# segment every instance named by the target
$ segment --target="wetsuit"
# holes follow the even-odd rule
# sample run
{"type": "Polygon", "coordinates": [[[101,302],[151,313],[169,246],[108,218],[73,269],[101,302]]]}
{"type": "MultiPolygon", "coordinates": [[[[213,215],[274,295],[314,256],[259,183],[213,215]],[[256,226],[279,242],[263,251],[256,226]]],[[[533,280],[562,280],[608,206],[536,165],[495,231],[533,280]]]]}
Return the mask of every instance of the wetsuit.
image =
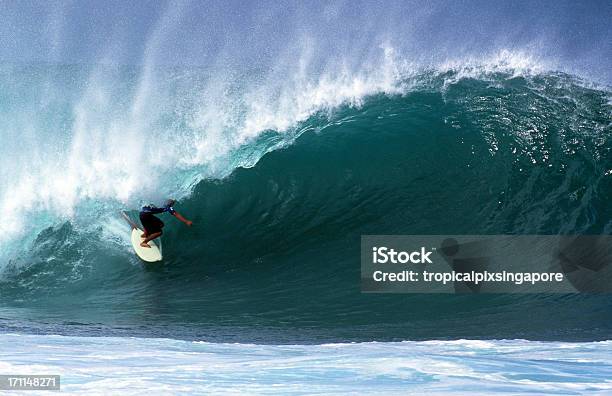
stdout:
{"type": "Polygon", "coordinates": [[[173,214],[175,213],[174,208],[170,205],[160,208],[153,205],[143,206],[139,215],[141,223],[145,229],[145,231],[148,235],[156,233],[161,231],[164,226],[163,221],[156,217],[155,214],[160,214],[166,212],[173,214]]]}

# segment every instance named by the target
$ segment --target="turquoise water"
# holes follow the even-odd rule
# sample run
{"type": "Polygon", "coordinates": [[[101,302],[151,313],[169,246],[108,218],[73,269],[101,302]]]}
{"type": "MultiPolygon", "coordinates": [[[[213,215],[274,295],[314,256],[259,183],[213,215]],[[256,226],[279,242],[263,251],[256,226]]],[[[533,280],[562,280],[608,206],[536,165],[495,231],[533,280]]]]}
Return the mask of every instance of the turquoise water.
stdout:
{"type": "Polygon", "coordinates": [[[609,233],[611,224],[612,162],[610,158],[610,91],[566,74],[513,67],[506,62],[454,69],[412,71],[388,81],[385,72],[365,80],[322,82],[303,94],[280,97],[273,105],[247,101],[253,91],[234,85],[235,106],[215,116],[223,119],[224,134],[218,134],[208,118],[211,110],[196,99],[199,70],[160,70],[164,83],[147,89],[129,68],[98,71],[104,84],[97,86],[83,69],[73,67],[6,69],[4,79],[20,75],[11,97],[25,96],[22,103],[3,98],[3,113],[31,132],[4,147],[3,163],[21,177],[5,179],[0,196],[6,215],[0,297],[2,324],[8,331],[54,331],[64,334],[133,334],[222,341],[304,343],[384,340],[470,338],[526,338],[540,340],[602,340],[610,338],[612,301],[607,295],[465,296],[363,296],[359,289],[359,239],[364,234],[508,234],[609,233]],[[165,196],[179,197],[177,209],[195,222],[192,229],[168,218],[164,243],[165,261],[158,265],[144,265],[135,258],[128,241],[128,227],[117,213],[165,196]],[[27,118],[26,97],[46,81],[63,86],[69,95],[53,98],[34,119],[27,118]],[[158,111],[139,113],[138,100],[112,101],[108,92],[137,95],[151,88],[160,91],[147,101],[158,111]],[[30,166],[17,169],[31,149],[30,166]],[[287,103],[301,111],[282,112],[287,103]],[[164,100],[161,91],[175,99],[164,100]],[[98,108],[83,104],[96,101],[98,108]]]}
{"type": "Polygon", "coordinates": [[[538,295],[377,295],[360,293],[360,236],[366,234],[608,234],[612,229],[612,143],[609,2],[540,2],[344,2],[87,2],[12,2],[0,6],[0,304],[0,374],[61,374],[63,391],[75,394],[213,393],[534,394],[611,394],[612,297],[604,294],[538,295]],[[135,257],[129,241],[129,227],[118,213],[125,209],[136,219],[139,206],[176,197],[176,209],[195,222],[190,229],[167,216],[162,264],[145,265],[135,257]]]}

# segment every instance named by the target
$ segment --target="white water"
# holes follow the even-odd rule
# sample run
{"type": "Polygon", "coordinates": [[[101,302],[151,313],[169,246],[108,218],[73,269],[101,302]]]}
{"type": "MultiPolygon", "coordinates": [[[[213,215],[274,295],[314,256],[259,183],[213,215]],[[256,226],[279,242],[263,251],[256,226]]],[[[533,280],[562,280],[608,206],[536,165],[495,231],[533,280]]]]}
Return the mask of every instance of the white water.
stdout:
{"type": "MultiPolygon", "coordinates": [[[[119,209],[136,208],[144,203],[161,201],[168,197],[180,198],[188,195],[193,185],[202,179],[223,177],[239,166],[252,167],[266,152],[290,143],[300,133],[299,124],[318,112],[330,113],[342,105],[359,106],[369,95],[406,93],[416,84],[428,84],[422,79],[423,67],[410,62],[389,45],[381,44],[371,51],[368,59],[351,68],[340,60],[331,61],[323,68],[315,61],[306,42],[293,59],[282,59],[265,70],[225,70],[225,63],[206,69],[159,69],[147,56],[141,68],[106,65],[76,66],[0,66],[0,115],[3,121],[0,125],[0,212],[4,213],[0,227],[0,272],[6,262],[19,256],[41,230],[67,220],[78,226],[109,222],[108,213],[116,214],[119,209]],[[265,132],[277,134],[274,139],[258,140],[265,132]]],[[[542,62],[526,53],[504,51],[492,57],[451,62],[434,66],[435,74],[458,70],[461,76],[500,71],[526,73],[543,70],[542,62]]]]}
{"type": "Polygon", "coordinates": [[[366,96],[377,93],[396,93],[399,76],[390,52],[381,49],[380,63],[374,68],[313,76],[309,74],[307,60],[298,59],[292,69],[302,71],[289,78],[272,69],[259,76],[250,75],[234,76],[199,70],[165,71],[148,66],[129,72],[111,66],[85,67],[33,67],[27,71],[14,67],[4,67],[0,72],[0,83],[5,91],[0,97],[1,133],[4,143],[0,149],[0,209],[4,214],[0,229],[0,241],[24,233],[31,221],[23,221],[29,216],[47,213],[54,219],[73,219],[77,210],[95,202],[122,207],[138,206],[142,201],[159,200],[166,196],[183,197],[195,182],[204,177],[222,177],[238,166],[252,166],[270,147],[255,148],[240,159],[231,155],[235,150],[251,142],[265,131],[286,132],[318,111],[328,111],[344,103],[357,104],[366,96]]]}
{"type": "Polygon", "coordinates": [[[156,393],[179,394],[370,394],[441,394],[476,395],[511,394],[606,395],[612,393],[612,341],[580,343],[538,342],[519,340],[483,341],[442,341],[305,345],[218,344],[167,339],[72,337],[49,335],[30,335],[2,334],[0,338],[0,372],[4,374],[56,374],[61,376],[62,394],[147,394],[156,393]]]}

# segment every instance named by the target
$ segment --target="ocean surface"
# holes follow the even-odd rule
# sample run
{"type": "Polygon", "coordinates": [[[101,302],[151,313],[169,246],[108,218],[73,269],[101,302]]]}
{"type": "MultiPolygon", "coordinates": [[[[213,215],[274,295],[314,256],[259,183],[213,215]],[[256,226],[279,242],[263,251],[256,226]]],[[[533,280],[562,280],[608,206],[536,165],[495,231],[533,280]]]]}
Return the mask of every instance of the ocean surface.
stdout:
{"type": "MultiPolygon", "coordinates": [[[[489,45],[456,47],[447,32],[424,42],[415,39],[428,33],[396,21],[385,30],[369,19],[367,3],[355,14],[340,6],[313,11],[312,24],[289,30],[288,19],[303,21],[301,10],[240,14],[225,27],[249,31],[248,38],[206,48],[198,62],[185,45],[204,35],[196,21],[200,6],[171,3],[157,15],[144,13],[141,31],[108,36],[109,47],[89,52],[77,51],[73,8],[49,16],[54,51],[19,55],[13,44],[1,50],[0,97],[0,373],[59,373],[65,391],[144,392],[151,387],[177,392],[330,393],[370,392],[489,393],[604,394],[612,392],[612,296],[604,294],[540,295],[377,295],[360,293],[360,235],[372,234],[605,234],[612,232],[612,93],[609,67],[609,29],[596,36],[564,35],[538,44],[515,35],[513,45],[502,40],[509,27],[505,21],[497,32],[491,20],[484,24],[498,40],[489,45]],[[163,263],[143,264],[133,253],[122,209],[137,220],[139,206],[162,202],[170,196],[177,199],[176,209],[195,224],[190,228],[164,214],[163,263]],[[190,62],[173,64],[168,53],[190,62]],[[338,40],[322,45],[331,33],[338,40]],[[269,48],[258,47],[269,36],[269,48]]],[[[549,22],[551,35],[579,5],[567,5],[549,22]]],[[[414,23],[451,17],[438,8],[439,14],[410,14],[414,23]]],[[[81,26],[84,41],[93,46],[94,28],[81,26]]],[[[29,11],[12,4],[12,24],[29,11]]],[[[504,11],[530,27],[529,18],[509,8],[504,11]]],[[[487,34],[472,24],[457,35],[487,34]]],[[[597,19],[583,33],[598,32],[597,19]]],[[[105,7],[99,14],[110,18],[114,12],[105,7]]],[[[407,13],[402,3],[388,8],[407,13]]],[[[605,4],[599,15],[612,14],[605,4]]],[[[373,21],[392,17],[382,12],[373,21]]],[[[26,42],[32,38],[16,28],[26,42]]]]}
{"type": "MultiPolygon", "coordinates": [[[[583,341],[608,339],[612,328],[612,299],[607,295],[490,295],[368,295],[360,293],[359,236],[370,234],[593,234],[610,232],[612,180],[610,92],[561,73],[493,69],[425,71],[397,82],[396,92],[374,93],[307,116],[285,132],[268,130],[228,149],[215,162],[193,165],[162,159],[174,150],[193,150],[197,143],[175,144],[195,135],[185,120],[168,120],[172,113],[159,113],[160,130],[147,132],[143,139],[157,144],[135,143],[142,161],[153,161],[148,170],[127,162],[124,130],[109,136],[106,127],[97,134],[84,126],[67,146],[61,138],[47,140],[26,167],[16,169],[15,159],[23,149],[12,148],[12,160],[1,159],[23,175],[12,177],[3,192],[5,249],[0,282],[0,323],[9,331],[44,331],[45,327],[61,333],[150,335],[237,342],[318,342],[466,338],[517,338],[583,341]],[[147,174],[157,175],[162,193],[178,196],[177,210],[195,222],[191,229],[167,216],[163,263],[151,265],[140,263],[131,250],[128,225],[118,213],[127,208],[135,219],[142,195],[132,189],[142,181],[146,193],[147,174]],[[118,144],[100,143],[105,136],[118,144]]],[[[63,68],[21,71],[34,77],[18,79],[25,85],[40,84],[34,76],[78,76],[78,71],[63,68]]],[[[83,123],[57,111],[44,122],[83,123]]],[[[118,72],[105,78],[125,78],[128,87],[131,75],[118,72]]],[[[233,139],[244,139],[237,128],[233,139]]]]}
{"type": "Polygon", "coordinates": [[[60,386],[62,393],[83,394],[169,394],[297,394],[383,394],[488,395],[497,393],[563,395],[606,395],[612,392],[611,374],[612,345],[610,341],[582,343],[511,341],[440,341],[302,345],[269,345],[196,342],[159,338],[69,337],[2,334],[0,343],[7,347],[0,362],[2,372],[29,374],[52,373],[61,376],[60,386]]]}

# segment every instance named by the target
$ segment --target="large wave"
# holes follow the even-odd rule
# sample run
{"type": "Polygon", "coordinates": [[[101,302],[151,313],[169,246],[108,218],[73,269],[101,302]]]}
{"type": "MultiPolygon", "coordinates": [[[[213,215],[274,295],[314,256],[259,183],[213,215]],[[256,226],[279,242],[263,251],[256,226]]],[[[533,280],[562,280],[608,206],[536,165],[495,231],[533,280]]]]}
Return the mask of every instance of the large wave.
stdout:
{"type": "MultiPolygon", "coordinates": [[[[572,76],[524,66],[524,58],[508,52],[490,61],[416,71],[396,60],[387,49],[382,67],[375,72],[302,82],[298,90],[281,91],[268,102],[243,86],[233,86],[225,98],[233,98],[234,107],[215,112],[197,100],[199,70],[164,71],[166,84],[154,88],[175,96],[147,95],[146,116],[133,104],[144,83],[128,70],[106,70],[103,80],[130,100],[111,100],[98,85],[71,77],[66,93],[82,84],[97,102],[78,100],[77,112],[45,111],[37,117],[22,117],[20,122],[34,124],[31,143],[10,146],[13,161],[5,160],[13,174],[2,190],[4,213],[9,213],[3,234],[17,233],[24,215],[29,215],[28,237],[7,238],[1,292],[6,327],[29,319],[124,325],[136,333],[141,326],[153,326],[163,334],[231,338],[292,339],[392,339],[454,337],[509,337],[592,339],[609,337],[609,298],[602,296],[426,296],[364,296],[359,293],[359,237],[364,234],[602,233],[610,230],[608,199],[612,190],[609,134],[611,122],[609,89],[592,86],[572,76]],[[160,266],[143,266],[133,255],[118,210],[170,194],[180,196],[179,208],[195,220],[191,230],[168,221],[164,247],[166,259],[160,266]],[[38,154],[27,157],[24,149],[40,147],[38,154]],[[65,125],[65,136],[49,126],[65,125]],[[551,309],[557,313],[553,324],[546,318],[551,309]],[[239,330],[243,326],[270,332],[239,330]]],[[[29,71],[44,81],[66,75],[65,68],[29,71]]],[[[21,93],[40,83],[33,77],[25,80],[21,93]]],[[[22,102],[12,115],[29,107],[22,102]]]]}
{"type": "Polygon", "coordinates": [[[610,338],[610,299],[604,296],[364,296],[359,293],[359,238],[361,234],[606,233],[610,231],[611,130],[609,5],[596,6],[570,2],[494,4],[476,2],[468,4],[386,2],[384,8],[375,3],[325,2],[307,4],[184,2],[158,3],[11,3],[0,9],[0,138],[0,326],[21,331],[72,331],[107,334],[121,331],[246,340],[356,340],[452,337],[610,338]],[[168,220],[164,241],[165,261],[159,266],[144,266],[133,255],[119,211],[169,197],[178,198],[178,209],[196,222],[190,230],[168,220]]]}

